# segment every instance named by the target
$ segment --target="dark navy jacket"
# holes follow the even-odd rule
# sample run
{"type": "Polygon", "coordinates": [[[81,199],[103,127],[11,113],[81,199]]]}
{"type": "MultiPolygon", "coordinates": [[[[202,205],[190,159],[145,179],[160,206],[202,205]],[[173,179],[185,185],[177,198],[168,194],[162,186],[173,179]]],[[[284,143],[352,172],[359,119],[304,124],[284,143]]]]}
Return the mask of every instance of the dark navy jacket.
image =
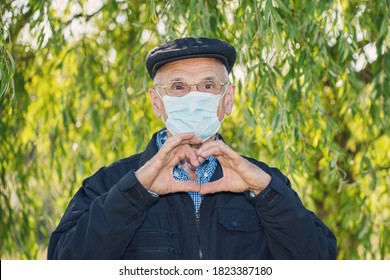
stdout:
{"type": "MultiPolygon", "coordinates": [[[[224,192],[215,194],[205,195],[200,208],[200,214],[196,215],[191,197],[186,193],[176,193],[157,197],[148,192],[136,179],[134,172],[157,153],[155,134],[144,152],[119,161],[107,167],[102,168],[95,174],[86,180],[71,201],[57,228],[51,235],[48,252],[48,259],[336,259],[336,239],[332,233],[319,218],[305,208],[296,194],[291,188],[289,180],[278,170],[252,159],[247,158],[272,176],[269,186],[254,198],[249,192],[241,193],[232,193],[224,192]]],[[[211,180],[216,180],[222,177],[222,170],[219,164],[211,180]]]]}

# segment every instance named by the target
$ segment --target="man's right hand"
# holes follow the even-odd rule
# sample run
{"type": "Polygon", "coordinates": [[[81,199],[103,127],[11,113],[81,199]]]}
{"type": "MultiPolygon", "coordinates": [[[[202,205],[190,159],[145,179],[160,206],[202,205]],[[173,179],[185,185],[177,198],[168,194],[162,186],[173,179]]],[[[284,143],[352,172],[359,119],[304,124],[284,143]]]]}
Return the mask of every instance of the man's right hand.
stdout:
{"type": "Polygon", "coordinates": [[[194,135],[194,133],[184,133],[169,137],[156,155],[143,166],[135,172],[135,175],[138,180],[146,189],[159,195],[178,192],[200,192],[200,185],[193,181],[180,181],[173,178],[173,169],[180,161],[188,162],[195,168],[199,166],[198,157],[196,151],[191,148],[190,144],[201,144],[202,140],[194,135]]]}

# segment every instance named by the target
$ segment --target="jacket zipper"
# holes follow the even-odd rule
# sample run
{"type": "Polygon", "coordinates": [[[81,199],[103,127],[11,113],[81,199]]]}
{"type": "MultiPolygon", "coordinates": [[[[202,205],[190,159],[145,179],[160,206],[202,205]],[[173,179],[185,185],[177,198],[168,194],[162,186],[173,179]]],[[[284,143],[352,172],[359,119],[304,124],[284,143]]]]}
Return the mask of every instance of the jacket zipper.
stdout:
{"type": "Polygon", "coordinates": [[[199,248],[199,252],[198,250],[200,260],[201,260],[203,259],[203,255],[201,243],[200,232],[200,211],[195,211],[195,223],[197,227],[198,232],[199,248]]]}

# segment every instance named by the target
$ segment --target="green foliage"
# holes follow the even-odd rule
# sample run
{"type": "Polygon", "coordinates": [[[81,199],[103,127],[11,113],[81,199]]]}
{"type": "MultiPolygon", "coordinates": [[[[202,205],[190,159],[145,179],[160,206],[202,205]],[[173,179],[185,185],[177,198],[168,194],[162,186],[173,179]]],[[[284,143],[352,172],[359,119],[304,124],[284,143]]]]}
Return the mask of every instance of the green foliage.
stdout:
{"type": "Polygon", "coordinates": [[[317,213],[338,237],[339,259],[389,259],[390,193],[390,138],[389,134],[390,78],[390,4],[388,0],[352,1],[267,0],[259,1],[240,0],[164,1],[109,0],[99,1],[72,0],[68,1],[22,1],[8,0],[0,8],[0,183],[0,258],[44,259],[49,235],[58,222],[70,198],[80,186],[83,179],[91,175],[101,166],[143,150],[152,133],[164,125],[152,113],[147,91],[151,84],[144,63],[147,52],[160,42],[184,36],[207,36],[221,38],[237,47],[238,57],[232,78],[237,88],[235,112],[224,121],[222,135],[240,153],[255,157],[278,167],[292,179],[294,188],[298,191],[307,207],[317,213]]]}

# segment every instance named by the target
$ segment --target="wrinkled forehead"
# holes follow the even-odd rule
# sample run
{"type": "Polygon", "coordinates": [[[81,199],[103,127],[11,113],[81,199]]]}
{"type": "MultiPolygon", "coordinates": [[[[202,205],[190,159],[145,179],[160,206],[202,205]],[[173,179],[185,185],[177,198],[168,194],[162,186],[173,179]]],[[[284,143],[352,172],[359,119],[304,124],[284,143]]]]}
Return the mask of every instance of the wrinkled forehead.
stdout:
{"type": "Polygon", "coordinates": [[[195,82],[205,80],[225,80],[228,74],[227,70],[225,66],[220,60],[213,58],[190,58],[188,59],[184,59],[171,62],[164,65],[158,70],[155,77],[155,81],[162,81],[166,82],[171,81],[178,81],[195,82]]]}

